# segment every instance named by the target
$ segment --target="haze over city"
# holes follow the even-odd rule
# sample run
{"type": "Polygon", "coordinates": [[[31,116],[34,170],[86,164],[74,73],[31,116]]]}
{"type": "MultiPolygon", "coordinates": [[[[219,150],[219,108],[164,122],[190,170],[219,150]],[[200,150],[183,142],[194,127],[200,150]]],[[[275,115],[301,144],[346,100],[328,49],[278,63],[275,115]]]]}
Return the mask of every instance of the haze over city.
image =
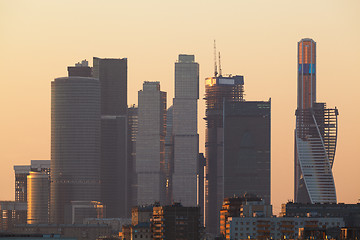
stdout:
{"type": "Polygon", "coordinates": [[[337,150],[333,170],[338,202],[356,203],[360,197],[359,173],[360,163],[357,151],[359,143],[360,130],[357,126],[360,112],[356,105],[359,86],[360,43],[360,1],[354,1],[271,1],[211,1],[136,1],[123,3],[119,1],[0,1],[0,64],[1,68],[0,107],[2,111],[0,146],[0,200],[14,200],[14,165],[28,164],[32,159],[50,159],[50,83],[54,78],[67,76],[66,67],[87,58],[92,66],[92,57],[128,58],[128,105],[137,104],[137,94],[144,81],[160,81],[162,91],[167,91],[167,107],[171,106],[174,95],[174,64],[179,53],[193,54],[200,67],[200,94],[198,114],[198,126],[200,137],[200,152],[204,152],[205,126],[204,117],[205,113],[204,92],[205,79],[214,75],[213,39],[217,41],[217,50],[221,52],[221,62],[223,73],[244,75],[245,100],[272,100],[271,121],[271,196],[275,214],[279,212],[280,204],[294,198],[294,137],[297,84],[297,42],[304,38],[313,38],[317,43],[317,102],[326,102],[328,107],[337,107],[339,111],[339,126],[337,150]]]}

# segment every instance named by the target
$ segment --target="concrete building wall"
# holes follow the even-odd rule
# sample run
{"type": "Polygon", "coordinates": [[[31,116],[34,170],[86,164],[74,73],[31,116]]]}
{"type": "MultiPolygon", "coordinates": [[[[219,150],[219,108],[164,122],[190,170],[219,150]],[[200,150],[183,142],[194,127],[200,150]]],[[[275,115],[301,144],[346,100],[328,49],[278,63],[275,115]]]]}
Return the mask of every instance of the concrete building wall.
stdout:
{"type": "Polygon", "coordinates": [[[173,201],[180,202],[185,206],[197,206],[199,203],[199,199],[197,187],[199,140],[199,137],[197,133],[197,103],[199,96],[199,64],[194,61],[195,59],[194,55],[186,55],[180,54],[178,60],[175,64],[175,97],[173,101],[173,157],[174,155],[173,168],[172,183],[173,201]]]}
{"type": "Polygon", "coordinates": [[[165,130],[166,116],[166,93],[160,91],[160,82],[144,82],[142,91],[141,89],[138,94],[138,132],[136,140],[136,171],[138,179],[138,192],[137,190],[138,205],[152,204],[156,201],[161,202],[165,201],[165,175],[164,171],[165,155],[165,130]]]}

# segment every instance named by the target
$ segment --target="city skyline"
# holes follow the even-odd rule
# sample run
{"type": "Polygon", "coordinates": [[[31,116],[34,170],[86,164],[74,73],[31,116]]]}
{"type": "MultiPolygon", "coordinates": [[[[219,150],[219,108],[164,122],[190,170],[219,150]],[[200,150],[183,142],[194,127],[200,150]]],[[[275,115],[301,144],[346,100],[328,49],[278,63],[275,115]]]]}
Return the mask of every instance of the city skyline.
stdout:
{"type": "Polygon", "coordinates": [[[265,100],[272,97],[272,203],[277,214],[281,203],[293,198],[293,131],[295,124],[294,110],[296,106],[296,44],[300,39],[308,37],[317,41],[318,75],[317,100],[340,108],[339,123],[339,134],[335,165],[333,169],[338,198],[338,202],[355,203],[359,198],[360,187],[350,183],[360,180],[355,171],[360,167],[356,152],[359,130],[354,128],[360,115],[353,107],[358,86],[356,71],[359,63],[360,49],[359,18],[356,14],[360,8],[359,2],[350,1],[346,4],[335,1],[320,1],[312,4],[313,8],[288,3],[284,1],[245,3],[230,1],[219,6],[213,2],[206,3],[185,1],[181,3],[152,2],[157,7],[152,14],[148,9],[154,6],[144,2],[138,11],[135,4],[121,5],[114,2],[108,5],[91,3],[87,4],[72,3],[72,10],[59,2],[31,1],[20,4],[0,2],[0,30],[3,37],[0,41],[2,78],[1,83],[2,135],[0,144],[5,148],[1,153],[0,188],[5,189],[0,196],[1,200],[13,200],[14,188],[13,165],[24,165],[31,159],[50,159],[50,83],[54,78],[66,76],[66,67],[83,59],[91,60],[93,56],[123,58],[128,58],[129,75],[128,84],[128,105],[137,104],[137,92],[145,80],[160,81],[162,90],[168,92],[168,107],[174,96],[174,73],[173,64],[179,54],[194,54],[200,66],[200,87],[198,121],[200,140],[200,152],[204,152],[204,96],[205,78],[213,75],[213,38],[217,40],[218,48],[221,52],[223,72],[243,75],[246,80],[246,100],[265,100]],[[221,15],[215,19],[205,18],[218,7],[221,15]],[[182,17],[182,10],[187,17],[196,19],[194,26],[190,26],[191,21],[182,17]],[[61,11],[68,12],[68,19],[59,16],[61,11]],[[118,30],[122,33],[104,27],[106,23],[118,30]],[[247,9],[239,15],[233,15],[240,9],[247,9]],[[162,18],[169,18],[168,23],[163,23],[162,18]],[[120,9],[123,16],[115,16],[120,9]],[[76,24],[85,18],[85,24],[76,24]],[[93,16],[98,12],[102,19],[93,16]],[[306,18],[299,17],[306,11],[306,18]],[[109,37],[101,38],[101,34],[109,37]]]}

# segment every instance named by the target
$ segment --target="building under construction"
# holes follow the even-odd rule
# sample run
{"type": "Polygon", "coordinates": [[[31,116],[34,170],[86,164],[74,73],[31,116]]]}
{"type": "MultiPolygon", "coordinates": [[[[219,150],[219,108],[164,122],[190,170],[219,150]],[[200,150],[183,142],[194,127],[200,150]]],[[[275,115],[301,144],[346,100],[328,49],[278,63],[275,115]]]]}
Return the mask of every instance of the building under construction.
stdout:
{"type": "Polygon", "coordinates": [[[206,132],[206,141],[205,145],[206,151],[206,169],[205,173],[207,177],[205,181],[205,211],[204,209],[205,224],[208,232],[217,233],[219,228],[219,214],[224,196],[223,175],[223,105],[225,101],[239,102],[244,101],[244,77],[238,75],[229,77],[217,76],[217,72],[215,70],[215,77],[207,78],[205,87],[206,113],[206,118],[205,118],[207,127],[206,132]]]}

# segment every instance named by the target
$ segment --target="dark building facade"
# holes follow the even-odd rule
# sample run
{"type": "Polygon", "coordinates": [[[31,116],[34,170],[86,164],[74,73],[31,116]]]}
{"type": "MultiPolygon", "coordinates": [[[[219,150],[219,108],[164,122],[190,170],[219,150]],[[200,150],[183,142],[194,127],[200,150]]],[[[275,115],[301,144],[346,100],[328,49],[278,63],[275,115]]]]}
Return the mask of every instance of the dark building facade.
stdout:
{"type": "Polygon", "coordinates": [[[138,130],[138,108],[134,105],[128,108],[128,122],[127,139],[128,137],[127,146],[127,169],[128,167],[127,174],[127,178],[128,198],[127,197],[128,204],[128,209],[132,209],[132,207],[137,205],[137,186],[136,163],[136,138],[138,130]]]}
{"type": "Polygon", "coordinates": [[[99,79],[101,88],[101,202],[106,205],[106,216],[110,218],[121,217],[127,217],[130,213],[128,206],[127,167],[127,114],[127,59],[104,59],[93,57],[93,77],[99,79]]]}
{"type": "Polygon", "coordinates": [[[27,218],[27,203],[25,202],[4,201],[0,201],[0,232],[3,231],[10,231],[17,224],[26,224],[27,218]]]}
{"type": "Polygon", "coordinates": [[[223,180],[223,101],[234,101],[239,102],[244,101],[243,95],[244,89],[244,80],[243,76],[224,77],[220,76],[219,77],[206,78],[205,88],[206,112],[206,134],[205,151],[206,163],[205,198],[205,224],[208,232],[215,233],[219,233],[219,212],[221,208],[224,197],[223,180]]]}
{"type": "Polygon", "coordinates": [[[74,65],[76,66],[69,66],[68,69],[68,76],[71,77],[76,77],[74,76],[83,77],[92,77],[92,71],[91,67],[88,66],[88,61],[84,60],[83,59],[81,63],[79,62],[74,65]]]}
{"type": "Polygon", "coordinates": [[[224,199],[236,195],[240,196],[248,193],[260,197],[265,200],[265,204],[270,204],[271,183],[270,166],[271,118],[271,102],[269,101],[224,102],[224,115],[223,120],[224,126],[223,139],[223,154],[224,158],[223,171],[224,199]]]}
{"type": "Polygon", "coordinates": [[[100,84],[98,79],[81,77],[66,77],[62,78],[58,78],[51,82],[51,175],[50,219],[52,223],[64,223],[64,214],[65,206],[70,204],[70,201],[99,201],[100,197],[100,84]]]}
{"type": "Polygon", "coordinates": [[[302,203],[335,203],[337,202],[335,185],[332,170],[335,154],[337,139],[337,123],[338,109],[327,109],[325,103],[316,103],[316,41],[306,38],[298,42],[298,94],[296,116],[296,121],[294,155],[295,155],[294,164],[295,168],[294,179],[294,196],[295,202],[302,203]]]}
{"type": "Polygon", "coordinates": [[[154,206],[153,211],[152,225],[152,229],[153,239],[177,239],[196,240],[200,239],[200,209],[197,207],[185,207],[178,203],[167,206],[154,206]]]}

